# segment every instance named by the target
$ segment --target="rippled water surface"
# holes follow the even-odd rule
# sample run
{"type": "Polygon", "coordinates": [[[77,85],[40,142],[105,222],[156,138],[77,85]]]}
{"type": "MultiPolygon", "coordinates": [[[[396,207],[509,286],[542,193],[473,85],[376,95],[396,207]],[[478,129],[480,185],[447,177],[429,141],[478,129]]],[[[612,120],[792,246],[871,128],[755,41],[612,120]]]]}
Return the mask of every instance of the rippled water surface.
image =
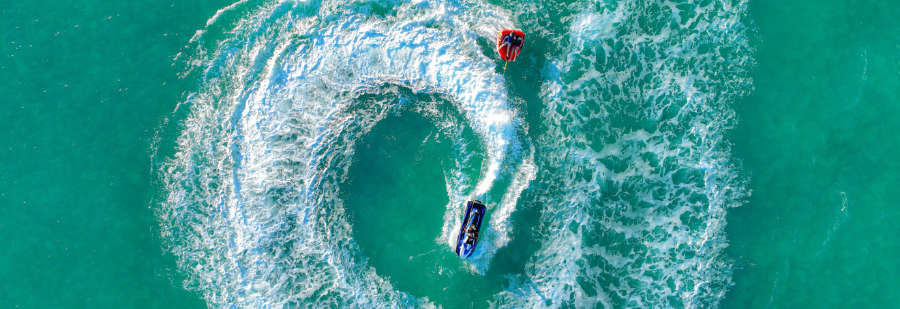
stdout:
{"type": "Polygon", "coordinates": [[[0,194],[0,236],[14,241],[0,257],[0,275],[9,279],[0,287],[0,307],[204,307],[253,308],[342,307],[664,308],[755,307],[880,307],[897,303],[898,211],[890,207],[897,178],[897,98],[900,10],[895,4],[839,2],[783,5],[769,1],[454,1],[240,1],[46,5],[20,2],[3,8],[2,82],[4,133],[0,194]],[[465,201],[479,198],[489,207],[476,253],[466,261],[453,253],[465,201]],[[519,28],[527,33],[527,43],[518,60],[505,67],[492,49],[498,29],[519,28]]]}

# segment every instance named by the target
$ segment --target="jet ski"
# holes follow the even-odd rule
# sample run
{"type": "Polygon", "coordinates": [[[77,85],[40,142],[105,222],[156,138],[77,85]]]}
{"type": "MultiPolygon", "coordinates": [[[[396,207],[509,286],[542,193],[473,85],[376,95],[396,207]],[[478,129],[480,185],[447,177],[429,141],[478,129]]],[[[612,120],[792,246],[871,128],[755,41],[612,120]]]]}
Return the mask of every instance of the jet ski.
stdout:
{"type": "Polygon", "coordinates": [[[459,231],[456,249],[456,252],[458,256],[465,259],[472,255],[477,244],[478,236],[485,213],[486,207],[479,201],[477,200],[467,201],[466,211],[459,231]]]}

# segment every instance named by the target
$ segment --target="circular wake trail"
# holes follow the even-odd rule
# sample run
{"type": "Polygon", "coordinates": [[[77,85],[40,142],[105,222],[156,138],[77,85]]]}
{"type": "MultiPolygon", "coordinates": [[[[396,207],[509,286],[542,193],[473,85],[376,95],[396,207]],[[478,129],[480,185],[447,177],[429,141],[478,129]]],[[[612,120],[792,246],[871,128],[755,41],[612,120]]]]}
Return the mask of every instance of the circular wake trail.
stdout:
{"type": "MultiPolygon", "coordinates": [[[[312,302],[319,306],[404,306],[428,303],[396,290],[364,262],[352,238],[351,227],[336,191],[351,163],[354,142],[401,102],[380,102],[365,106],[355,104],[362,95],[392,91],[398,87],[447,97],[460,111],[466,124],[479,136],[486,159],[478,182],[472,188],[458,171],[447,171],[450,200],[439,240],[450,242],[466,198],[489,194],[498,178],[511,180],[489,224],[481,252],[472,265],[475,270],[484,272],[493,253],[508,241],[508,218],[520,193],[535,175],[527,149],[523,149],[515,113],[508,105],[502,76],[495,72],[495,64],[483,54],[475,41],[494,36],[493,29],[507,22],[496,9],[476,3],[444,3],[420,1],[398,6],[382,16],[370,14],[377,2],[278,2],[264,4],[239,22],[211,54],[201,50],[192,65],[202,70],[201,88],[182,105],[190,109],[177,145],[176,154],[165,164],[162,176],[167,195],[160,212],[163,235],[189,277],[188,285],[203,292],[210,305],[248,307],[291,307],[312,302]]],[[[217,13],[209,24],[217,23],[231,9],[239,10],[251,4],[240,1],[217,13]]],[[[458,132],[459,122],[442,125],[458,132]]],[[[203,42],[204,31],[192,39],[203,42]]]]}
{"type": "Polygon", "coordinates": [[[181,105],[188,109],[174,153],[160,172],[166,195],[159,212],[164,237],[188,278],[188,286],[202,292],[210,305],[220,307],[391,307],[430,306],[430,301],[397,290],[366,263],[352,236],[352,227],[337,191],[347,175],[356,142],[393,111],[406,107],[425,115],[454,146],[453,166],[444,170],[448,200],[436,241],[453,249],[465,200],[479,197],[492,206],[475,256],[467,261],[470,270],[485,275],[496,252],[510,241],[511,219],[521,196],[539,209],[538,226],[529,231],[539,244],[519,274],[511,274],[506,289],[492,296],[492,306],[514,308],[557,307],[611,308],[716,307],[731,283],[731,262],[724,254],[726,209],[740,205],[749,193],[731,158],[726,133],[737,122],[730,104],[753,88],[748,71],[754,60],[747,36],[747,1],[653,1],[500,3],[515,9],[530,37],[550,43],[532,45],[548,59],[541,71],[539,123],[523,124],[510,104],[504,80],[489,50],[498,29],[513,26],[502,9],[476,2],[417,1],[403,4],[380,2],[255,2],[241,0],[218,11],[191,40],[202,47],[187,61],[200,78],[200,89],[181,105]],[[453,105],[457,111],[449,113],[405,94],[429,94],[453,105]],[[222,40],[204,41],[234,15],[240,15],[222,40]],[[482,158],[479,177],[466,176],[474,157],[482,158]],[[464,132],[475,132],[479,146],[466,141],[464,132]],[[538,128],[533,142],[526,134],[527,125],[538,128]]]}

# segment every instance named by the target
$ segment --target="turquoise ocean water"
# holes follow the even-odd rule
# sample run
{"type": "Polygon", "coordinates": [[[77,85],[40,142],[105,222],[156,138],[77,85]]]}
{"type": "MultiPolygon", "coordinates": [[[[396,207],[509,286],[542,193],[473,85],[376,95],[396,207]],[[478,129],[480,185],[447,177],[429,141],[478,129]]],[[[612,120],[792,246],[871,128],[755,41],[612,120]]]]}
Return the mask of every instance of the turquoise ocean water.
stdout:
{"type": "Polygon", "coordinates": [[[900,5],[886,1],[532,1],[172,1],[5,2],[0,8],[0,162],[0,308],[404,307],[751,308],[888,308],[900,303],[900,209],[897,205],[900,99],[900,5]],[[478,250],[470,260],[460,260],[452,251],[465,200],[478,197],[490,207],[478,250]],[[491,49],[498,29],[514,27],[527,32],[526,49],[506,70],[491,49]]]}

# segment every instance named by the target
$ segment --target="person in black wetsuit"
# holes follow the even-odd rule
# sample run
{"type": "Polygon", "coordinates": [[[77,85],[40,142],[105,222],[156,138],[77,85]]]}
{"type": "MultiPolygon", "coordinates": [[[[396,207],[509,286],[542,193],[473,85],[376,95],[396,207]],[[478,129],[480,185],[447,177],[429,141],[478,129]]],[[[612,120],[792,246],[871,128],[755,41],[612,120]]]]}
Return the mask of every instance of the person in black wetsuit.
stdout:
{"type": "Polygon", "coordinates": [[[472,225],[466,230],[467,240],[466,238],[466,243],[470,245],[474,243],[477,239],[477,230],[474,225],[472,225]]]}
{"type": "Polygon", "coordinates": [[[523,37],[511,35],[513,38],[511,44],[512,54],[516,54],[522,47],[524,42],[524,38],[523,37]]]}
{"type": "MultiPolygon", "coordinates": [[[[466,231],[467,238],[466,243],[471,245],[472,244],[477,240],[477,229],[475,225],[473,224],[472,223],[466,231]]],[[[480,211],[476,208],[472,213],[473,218],[474,217],[478,215],[479,215],[480,211]]]]}

